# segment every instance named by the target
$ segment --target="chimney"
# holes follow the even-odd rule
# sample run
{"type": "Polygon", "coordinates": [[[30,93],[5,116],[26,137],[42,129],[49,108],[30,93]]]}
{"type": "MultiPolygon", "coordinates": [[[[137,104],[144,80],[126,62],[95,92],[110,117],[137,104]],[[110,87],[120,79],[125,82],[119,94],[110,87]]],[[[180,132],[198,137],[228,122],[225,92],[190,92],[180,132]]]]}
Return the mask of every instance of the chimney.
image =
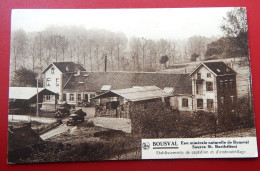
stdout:
{"type": "Polygon", "coordinates": [[[107,70],[107,54],[105,54],[105,73],[107,70]]]}

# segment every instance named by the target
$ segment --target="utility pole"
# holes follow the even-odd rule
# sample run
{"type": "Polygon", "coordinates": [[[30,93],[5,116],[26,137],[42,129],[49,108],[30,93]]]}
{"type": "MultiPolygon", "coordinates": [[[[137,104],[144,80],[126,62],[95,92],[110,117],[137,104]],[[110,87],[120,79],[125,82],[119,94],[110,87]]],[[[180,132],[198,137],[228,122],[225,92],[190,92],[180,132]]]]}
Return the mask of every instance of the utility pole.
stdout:
{"type": "Polygon", "coordinates": [[[39,117],[39,98],[38,93],[39,81],[37,77],[36,81],[37,79],[37,96],[36,109],[36,117],[39,117]]]}
{"type": "Polygon", "coordinates": [[[105,54],[105,73],[107,70],[107,54],[105,54]]]}

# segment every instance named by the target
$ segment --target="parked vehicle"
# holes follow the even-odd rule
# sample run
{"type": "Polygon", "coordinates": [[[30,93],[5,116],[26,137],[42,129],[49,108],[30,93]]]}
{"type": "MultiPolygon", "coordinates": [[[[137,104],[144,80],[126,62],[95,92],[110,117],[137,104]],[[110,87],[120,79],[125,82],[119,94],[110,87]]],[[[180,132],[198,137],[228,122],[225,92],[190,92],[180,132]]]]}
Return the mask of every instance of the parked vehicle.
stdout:
{"type": "Polygon", "coordinates": [[[80,109],[78,110],[72,114],[71,113],[70,118],[67,122],[67,124],[68,126],[75,125],[81,122],[84,122],[84,118],[87,114],[86,113],[81,110],[83,109],[80,109]]]}
{"type": "Polygon", "coordinates": [[[63,106],[62,106],[58,108],[55,114],[55,118],[62,118],[66,116],[70,115],[70,110],[67,108],[63,106]]]}

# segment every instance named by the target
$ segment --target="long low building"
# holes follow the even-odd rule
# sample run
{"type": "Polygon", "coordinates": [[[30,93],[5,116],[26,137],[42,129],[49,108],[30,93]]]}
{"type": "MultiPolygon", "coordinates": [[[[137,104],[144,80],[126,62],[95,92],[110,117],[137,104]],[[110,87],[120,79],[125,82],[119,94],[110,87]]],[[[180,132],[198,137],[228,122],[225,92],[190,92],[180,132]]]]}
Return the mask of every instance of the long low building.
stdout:
{"type": "Polygon", "coordinates": [[[31,106],[36,104],[37,102],[37,93],[38,95],[38,103],[41,104],[45,101],[46,101],[46,98],[52,98],[51,100],[55,102],[57,98],[57,94],[45,88],[29,87],[9,87],[9,113],[18,113],[30,108],[31,106]]]}
{"type": "Polygon", "coordinates": [[[159,88],[155,86],[136,86],[132,88],[113,90],[111,90],[93,98],[94,99],[100,99],[100,104],[98,109],[96,113],[96,116],[106,116],[115,117],[126,118],[130,118],[129,113],[130,115],[130,108],[131,106],[136,104],[136,103],[140,104],[141,103],[145,105],[149,105],[150,102],[159,101],[165,102],[166,104],[170,105],[170,97],[173,95],[170,93],[168,93],[159,88]]]}
{"type": "MultiPolygon", "coordinates": [[[[177,74],[169,73],[147,72],[87,72],[80,64],[71,62],[59,62],[50,64],[44,71],[44,84],[48,89],[58,93],[59,97],[58,103],[68,102],[68,104],[77,105],[83,101],[88,101],[98,95],[112,90],[125,89],[137,86],[155,86],[173,95],[170,101],[171,106],[181,111],[200,111],[200,110],[217,113],[235,113],[237,97],[236,78],[236,72],[221,60],[220,62],[203,62],[190,74],[177,74]]],[[[46,100],[45,103],[52,103],[54,102],[46,100]]]]}

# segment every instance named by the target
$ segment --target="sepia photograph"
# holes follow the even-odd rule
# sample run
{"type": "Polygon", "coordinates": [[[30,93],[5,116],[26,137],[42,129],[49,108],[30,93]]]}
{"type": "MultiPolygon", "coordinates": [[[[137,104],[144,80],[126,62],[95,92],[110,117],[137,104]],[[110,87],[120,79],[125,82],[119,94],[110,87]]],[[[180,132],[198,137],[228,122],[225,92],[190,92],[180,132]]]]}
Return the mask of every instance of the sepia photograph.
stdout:
{"type": "MultiPolygon", "coordinates": [[[[11,19],[10,69],[8,125],[8,163],[17,164],[26,163],[67,162],[84,161],[160,159],[160,157],[146,157],[145,150],[157,150],[153,155],[167,154],[170,158],[182,158],[181,146],[187,145],[186,139],[191,147],[190,154],[207,154],[209,158],[246,157],[257,157],[257,151],[250,64],[248,37],[247,14],[245,7],[222,7],[220,8],[176,8],[110,9],[13,9],[11,19]],[[251,151],[243,151],[243,145],[250,146],[251,151]],[[215,152],[204,150],[213,148],[215,152]],[[170,151],[157,151],[164,148],[170,151]],[[240,138],[231,140],[226,138],[240,138]]],[[[191,155],[184,158],[202,158],[199,156],[191,155]]]]}

